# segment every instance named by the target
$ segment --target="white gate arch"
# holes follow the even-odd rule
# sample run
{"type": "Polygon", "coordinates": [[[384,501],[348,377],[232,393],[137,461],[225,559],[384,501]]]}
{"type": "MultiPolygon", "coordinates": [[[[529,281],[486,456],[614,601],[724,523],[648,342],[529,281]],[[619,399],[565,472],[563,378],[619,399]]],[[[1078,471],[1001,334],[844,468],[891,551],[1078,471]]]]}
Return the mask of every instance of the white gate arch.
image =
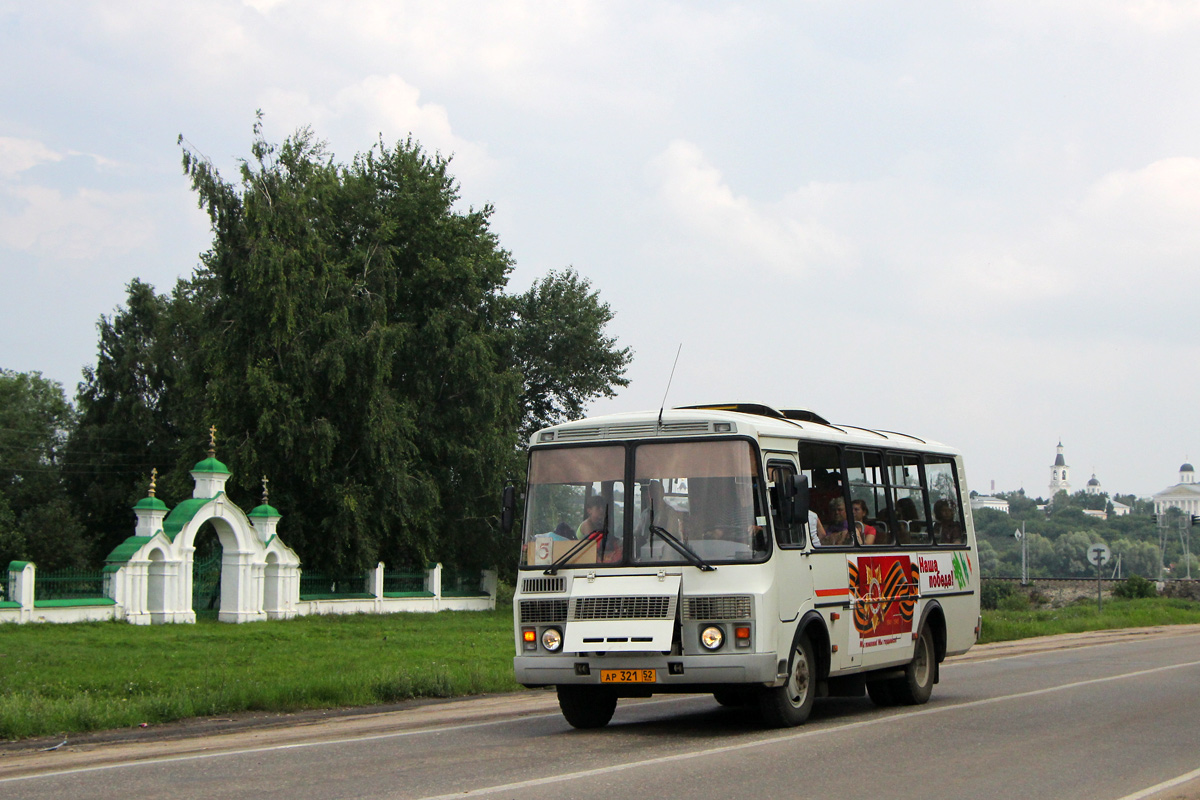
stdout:
{"type": "Polygon", "coordinates": [[[191,473],[195,483],[193,497],[170,509],[154,496],[156,486],[152,477],[149,495],[136,505],[137,531],[105,559],[118,584],[113,587],[113,598],[125,606],[127,620],[134,623],[196,622],[192,601],[193,562],[196,536],[206,523],[213,526],[223,549],[218,620],[236,623],[295,616],[299,595],[300,562],[297,554],[278,539],[275,529],[281,515],[268,504],[265,489],[263,503],[248,514],[226,497],[225,485],[231,474],[210,449],[209,457],[196,464],[191,473]]]}

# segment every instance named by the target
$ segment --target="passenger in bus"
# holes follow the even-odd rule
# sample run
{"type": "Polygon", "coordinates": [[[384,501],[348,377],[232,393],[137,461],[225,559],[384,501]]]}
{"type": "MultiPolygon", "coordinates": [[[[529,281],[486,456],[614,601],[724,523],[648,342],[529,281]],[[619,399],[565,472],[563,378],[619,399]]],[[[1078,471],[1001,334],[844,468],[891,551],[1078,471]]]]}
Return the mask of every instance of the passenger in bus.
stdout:
{"type": "Polygon", "coordinates": [[[819,547],[823,545],[823,541],[827,534],[818,516],[811,510],[808,511],[808,524],[810,540],[814,547],[819,547]]]}
{"type": "Polygon", "coordinates": [[[934,504],[934,532],[939,543],[946,544],[961,544],[966,541],[962,527],[957,519],[956,509],[953,503],[945,499],[941,499],[934,504]]]}
{"type": "Polygon", "coordinates": [[[923,524],[915,502],[911,497],[896,498],[895,506],[897,518],[896,537],[898,544],[908,544],[912,542],[913,534],[923,531],[923,524]]]}
{"type": "Polygon", "coordinates": [[[868,509],[865,501],[861,499],[857,499],[852,502],[853,513],[855,520],[856,534],[861,544],[866,545],[876,544],[877,530],[874,526],[867,524],[868,509]]]}
{"type": "Polygon", "coordinates": [[[576,539],[588,538],[593,532],[602,530],[605,524],[606,503],[604,497],[600,495],[591,495],[585,503],[585,517],[576,530],[576,539]]]}
{"type": "Polygon", "coordinates": [[[850,529],[847,517],[844,499],[839,497],[832,500],[829,505],[831,521],[829,525],[825,527],[826,534],[821,543],[827,546],[844,545],[850,543],[850,529]]]}

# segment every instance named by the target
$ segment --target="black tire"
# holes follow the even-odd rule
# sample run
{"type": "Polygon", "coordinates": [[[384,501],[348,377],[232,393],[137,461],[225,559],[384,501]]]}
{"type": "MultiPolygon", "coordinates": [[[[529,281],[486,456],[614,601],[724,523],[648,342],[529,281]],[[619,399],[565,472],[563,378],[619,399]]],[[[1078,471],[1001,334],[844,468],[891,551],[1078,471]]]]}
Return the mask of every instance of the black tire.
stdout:
{"type": "Polygon", "coordinates": [[[801,635],[796,639],[789,663],[788,679],[783,686],[765,689],[759,695],[759,707],[764,724],[779,728],[797,726],[806,721],[811,711],[816,691],[817,669],[810,642],[806,636],[801,635]]]}
{"type": "Polygon", "coordinates": [[[578,729],[590,729],[604,727],[612,719],[618,701],[614,692],[604,688],[589,686],[559,685],[556,690],[561,712],[571,726],[578,729]]]}
{"type": "Polygon", "coordinates": [[[918,637],[913,659],[905,668],[905,677],[897,680],[893,685],[893,694],[898,702],[907,705],[918,705],[926,703],[931,696],[937,667],[936,651],[932,634],[928,626],[924,626],[918,637]]]}
{"type": "Polygon", "coordinates": [[[879,707],[890,707],[897,705],[897,700],[895,696],[894,687],[895,681],[891,680],[868,682],[866,686],[867,692],[872,702],[879,707]]]}
{"type": "Polygon", "coordinates": [[[754,694],[750,690],[734,688],[735,689],[725,689],[713,692],[714,699],[722,706],[733,708],[738,708],[747,706],[754,702],[755,698],[754,694]]]}

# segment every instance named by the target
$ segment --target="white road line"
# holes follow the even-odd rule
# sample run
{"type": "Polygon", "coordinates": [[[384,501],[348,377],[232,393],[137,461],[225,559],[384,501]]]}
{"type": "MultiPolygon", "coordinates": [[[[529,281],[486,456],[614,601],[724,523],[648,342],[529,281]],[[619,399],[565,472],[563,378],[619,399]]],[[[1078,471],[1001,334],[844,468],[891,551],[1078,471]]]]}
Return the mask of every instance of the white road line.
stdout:
{"type": "Polygon", "coordinates": [[[1109,677],[1085,680],[1059,686],[898,714],[821,729],[802,731],[778,737],[638,761],[460,792],[423,798],[421,800],[449,800],[483,796],[590,777],[762,747],[849,731],[896,721],[908,721],[916,717],[945,713],[1012,700],[1028,698],[1086,686],[1148,675],[1183,668],[1200,666],[1200,660],[1185,663],[1137,671],[1109,677]]]}
{"type": "Polygon", "coordinates": [[[1188,773],[1155,785],[1118,799],[1121,800],[1142,800],[1155,794],[1175,787],[1200,777],[1200,769],[1196,769],[1188,773]]]}

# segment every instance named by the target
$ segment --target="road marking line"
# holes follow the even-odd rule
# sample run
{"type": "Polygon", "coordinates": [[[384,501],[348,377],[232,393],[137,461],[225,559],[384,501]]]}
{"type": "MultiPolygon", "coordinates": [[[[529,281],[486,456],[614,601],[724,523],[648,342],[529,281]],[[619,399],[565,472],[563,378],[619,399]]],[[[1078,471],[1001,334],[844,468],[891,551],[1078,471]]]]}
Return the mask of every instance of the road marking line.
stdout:
{"type": "Polygon", "coordinates": [[[907,721],[913,718],[976,707],[1010,700],[1029,698],[1060,691],[1189,667],[1200,666],[1200,660],[1186,663],[1148,669],[1110,677],[1092,679],[1009,695],[891,715],[823,729],[803,731],[783,736],[632,762],[466,791],[427,797],[420,800],[449,800],[483,796],[601,775],[751,749],[836,733],[841,733],[894,721],[907,721]]]}
{"type": "Polygon", "coordinates": [[[1188,773],[1128,795],[1118,800],[1142,800],[1153,795],[1200,777],[1200,769],[1196,769],[1188,773]]]}

